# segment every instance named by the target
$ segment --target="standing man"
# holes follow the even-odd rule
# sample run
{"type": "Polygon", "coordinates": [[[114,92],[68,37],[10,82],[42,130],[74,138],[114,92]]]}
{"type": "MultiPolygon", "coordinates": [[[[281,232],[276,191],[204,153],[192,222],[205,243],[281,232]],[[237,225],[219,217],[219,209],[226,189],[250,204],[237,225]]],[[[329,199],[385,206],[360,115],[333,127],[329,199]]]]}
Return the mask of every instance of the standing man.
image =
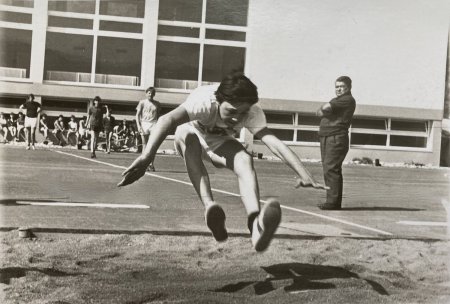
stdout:
{"type": "Polygon", "coordinates": [[[32,149],[35,150],[35,133],[38,121],[38,116],[41,109],[40,103],[34,101],[34,94],[29,94],[26,102],[20,106],[20,109],[26,109],[26,115],[24,125],[27,145],[26,149],[30,151],[30,143],[32,149]]]}
{"type": "Polygon", "coordinates": [[[106,153],[110,155],[111,147],[111,141],[113,133],[113,129],[115,125],[115,119],[111,114],[111,109],[106,105],[105,104],[106,112],[107,110],[106,115],[103,119],[103,126],[105,134],[106,140],[106,153]]]}
{"type": "Polygon", "coordinates": [[[97,144],[99,133],[102,129],[103,121],[103,114],[102,109],[100,105],[101,99],[98,95],[93,100],[93,106],[90,107],[88,111],[88,117],[86,123],[87,128],[89,128],[91,137],[91,158],[96,158],[95,152],[97,144]]]}
{"type": "MultiPolygon", "coordinates": [[[[152,129],[156,123],[159,117],[161,106],[159,102],[153,99],[155,95],[156,91],[154,87],[148,87],[145,92],[147,98],[140,101],[139,102],[136,109],[136,122],[139,134],[141,135],[142,141],[142,151],[144,151],[150,135],[152,129]]],[[[155,171],[153,160],[148,167],[151,171],[155,171]]]]}
{"type": "Polygon", "coordinates": [[[322,164],[325,184],[330,188],[327,192],[326,202],[318,205],[321,210],[341,210],[343,187],[342,164],[349,150],[349,139],[348,132],[355,109],[356,103],[351,93],[352,81],[348,76],[340,76],[335,83],[335,92],[337,97],[324,105],[316,112],[321,119],[319,132],[322,164]]]}

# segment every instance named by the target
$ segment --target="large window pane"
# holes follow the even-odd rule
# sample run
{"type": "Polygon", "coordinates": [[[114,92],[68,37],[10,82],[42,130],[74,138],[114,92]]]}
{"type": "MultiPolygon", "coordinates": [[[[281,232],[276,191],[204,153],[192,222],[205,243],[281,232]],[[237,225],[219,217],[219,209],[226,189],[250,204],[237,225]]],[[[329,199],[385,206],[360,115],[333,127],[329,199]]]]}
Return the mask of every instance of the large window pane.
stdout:
{"type": "Polygon", "coordinates": [[[81,1],[67,0],[49,0],[48,5],[48,9],[51,11],[73,12],[78,13],[83,13],[94,14],[95,12],[95,0],[85,0],[81,1]]]}
{"type": "Polygon", "coordinates": [[[155,75],[155,85],[159,87],[170,88],[192,89],[197,86],[199,56],[200,46],[197,44],[181,43],[161,41],[158,41],[157,45],[155,75]]]}
{"type": "Polygon", "coordinates": [[[391,130],[410,131],[426,132],[426,122],[422,121],[401,121],[392,120],[391,123],[391,130]]]}
{"type": "Polygon", "coordinates": [[[175,26],[171,26],[159,25],[158,28],[158,35],[163,36],[171,36],[186,37],[197,38],[199,37],[200,29],[198,28],[183,27],[175,26]]]}
{"type": "Polygon", "coordinates": [[[267,123],[274,124],[282,124],[293,125],[294,121],[293,116],[292,114],[280,113],[266,113],[266,117],[267,123]]]}
{"type": "Polygon", "coordinates": [[[373,129],[378,129],[385,130],[386,128],[386,120],[382,119],[370,119],[354,118],[352,121],[352,128],[356,128],[373,129]]]}
{"type": "Polygon", "coordinates": [[[71,100],[51,99],[43,99],[42,102],[42,107],[44,111],[65,111],[69,112],[86,113],[87,109],[87,100],[71,100]]]}
{"type": "Polygon", "coordinates": [[[119,22],[111,21],[100,21],[99,29],[102,30],[108,31],[125,32],[138,33],[142,33],[142,24],[136,23],[119,22]]]}
{"type": "Polygon", "coordinates": [[[246,37],[246,33],[244,32],[231,31],[223,30],[210,29],[206,29],[205,36],[206,39],[226,40],[237,41],[245,41],[246,37]]]}
{"type": "Polygon", "coordinates": [[[49,16],[48,19],[48,26],[51,27],[75,28],[86,29],[92,29],[93,27],[93,20],[89,19],[69,18],[65,17],[53,16],[49,16]]]}
{"type": "Polygon", "coordinates": [[[141,72],[142,40],[134,39],[117,38],[109,37],[98,37],[97,48],[96,75],[94,82],[101,83],[138,86],[141,72]]]}
{"type": "Polygon", "coordinates": [[[23,7],[27,7],[31,8],[34,7],[34,1],[32,0],[0,0],[0,5],[5,5],[23,7]]]}
{"type": "Polygon", "coordinates": [[[351,136],[351,144],[358,145],[369,145],[382,146],[386,146],[387,136],[388,135],[378,134],[368,134],[356,133],[352,133],[351,136]]]}
{"type": "Polygon", "coordinates": [[[100,15],[108,15],[128,17],[132,17],[143,18],[145,10],[145,0],[101,0],[100,5],[100,15]]]}
{"type": "Polygon", "coordinates": [[[32,20],[32,16],[31,14],[12,12],[4,11],[0,11],[0,21],[11,22],[18,23],[31,24],[32,20]]]}
{"type": "Polygon", "coordinates": [[[225,1],[221,0],[207,0],[206,15],[206,23],[215,24],[231,25],[240,26],[247,26],[248,0],[229,0],[225,1]]]}
{"type": "Polygon", "coordinates": [[[25,78],[29,77],[31,54],[31,50],[32,32],[27,30],[0,28],[0,76],[6,77],[25,78]]]}
{"type": "Polygon", "coordinates": [[[201,22],[202,10],[202,0],[192,0],[188,1],[184,0],[164,0],[159,2],[159,14],[158,19],[161,20],[177,21],[196,22],[201,22]]]}
{"type": "Polygon", "coordinates": [[[298,125],[319,126],[321,118],[317,116],[307,115],[300,115],[299,113],[298,118],[298,125]]]}
{"type": "Polygon", "coordinates": [[[427,138],[425,137],[404,136],[403,136],[391,135],[390,138],[390,146],[407,147],[426,148],[427,144],[427,138]]]}
{"type": "Polygon", "coordinates": [[[297,133],[297,141],[302,142],[319,142],[319,138],[318,133],[319,132],[315,131],[299,130],[297,133]]]}
{"type": "Polygon", "coordinates": [[[222,46],[210,45],[205,45],[204,49],[203,72],[203,81],[212,82],[219,82],[228,74],[233,71],[243,71],[245,64],[245,48],[235,47],[222,46]]]}
{"type": "Polygon", "coordinates": [[[274,135],[283,141],[293,141],[294,131],[294,130],[276,129],[271,129],[270,127],[270,131],[272,131],[274,135]]]}
{"type": "Polygon", "coordinates": [[[90,77],[92,61],[93,40],[92,36],[59,33],[47,32],[44,70],[45,74],[44,76],[46,80],[84,82],[90,82],[90,77]]]}

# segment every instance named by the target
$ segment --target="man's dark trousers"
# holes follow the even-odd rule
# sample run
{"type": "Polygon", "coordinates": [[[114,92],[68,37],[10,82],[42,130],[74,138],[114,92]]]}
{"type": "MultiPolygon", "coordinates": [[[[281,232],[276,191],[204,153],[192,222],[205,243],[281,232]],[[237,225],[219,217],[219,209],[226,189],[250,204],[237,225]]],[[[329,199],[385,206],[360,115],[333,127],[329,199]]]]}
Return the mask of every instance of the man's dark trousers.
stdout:
{"type": "Polygon", "coordinates": [[[342,201],[343,185],[342,164],[349,150],[349,141],[348,132],[343,134],[340,134],[320,137],[321,156],[322,162],[325,185],[331,188],[327,192],[326,204],[333,205],[340,208],[342,201]]]}

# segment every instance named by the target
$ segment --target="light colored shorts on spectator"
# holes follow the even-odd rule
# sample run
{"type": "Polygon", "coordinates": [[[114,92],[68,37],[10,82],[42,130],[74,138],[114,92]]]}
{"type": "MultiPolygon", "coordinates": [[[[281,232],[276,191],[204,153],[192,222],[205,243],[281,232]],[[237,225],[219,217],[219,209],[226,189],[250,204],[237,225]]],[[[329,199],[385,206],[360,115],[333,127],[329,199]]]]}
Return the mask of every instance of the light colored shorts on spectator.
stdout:
{"type": "Polygon", "coordinates": [[[36,128],[37,124],[37,118],[35,118],[25,117],[24,127],[27,128],[31,127],[32,128],[36,128]]]}
{"type": "Polygon", "coordinates": [[[142,134],[144,135],[148,135],[152,132],[151,131],[156,123],[157,122],[151,122],[143,121],[141,122],[142,134]]]}

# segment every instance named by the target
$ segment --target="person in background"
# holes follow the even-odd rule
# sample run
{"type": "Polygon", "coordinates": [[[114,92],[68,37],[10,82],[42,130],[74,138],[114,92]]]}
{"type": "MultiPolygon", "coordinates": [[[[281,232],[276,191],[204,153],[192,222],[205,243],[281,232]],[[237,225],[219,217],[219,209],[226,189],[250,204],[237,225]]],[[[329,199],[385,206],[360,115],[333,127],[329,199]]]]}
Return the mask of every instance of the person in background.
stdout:
{"type": "MultiPolygon", "coordinates": [[[[142,139],[142,151],[144,151],[150,135],[151,131],[158,119],[160,114],[161,106],[159,102],[153,99],[156,93],[155,87],[150,87],[145,90],[146,95],[146,99],[140,100],[136,108],[136,121],[137,129],[142,139]]],[[[149,164],[149,171],[155,171],[153,162],[149,164]]]]}
{"type": "Polygon", "coordinates": [[[33,94],[29,94],[26,102],[19,107],[21,109],[26,109],[26,114],[24,128],[25,126],[25,132],[27,144],[27,150],[31,149],[30,148],[30,144],[33,150],[35,150],[35,133],[38,122],[38,118],[41,107],[40,103],[34,101],[35,97],[33,94]]]}
{"type": "Polygon", "coordinates": [[[111,109],[106,105],[105,105],[106,111],[106,115],[103,119],[103,128],[105,133],[106,141],[106,153],[110,155],[111,149],[111,142],[113,135],[113,130],[115,123],[115,119],[111,114],[111,109]]]}
{"type": "Polygon", "coordinates": [[[64,136],[64,131],[66,130],[64,122],[64,118],[63,115],[59,115],[57,120],[55,120],[54,124],[54,128],[53,132],[55,136],[58,140],[58,144],[57,145],[63,146],[68,142],[66,137],[65,139],[64,136]]]}
{"type": "Polygon", "coordinates": [[[44,141],[47,141],[48,139],[48,129],[49,131],[47,115],[45,113],[41,115],[40,124],[40,130],[45,138],[44,141]]]}
{"type": "Polygon", "coordinates": [[[79,136],[78,129],[78,125],[76,121],[76,119],[74,115],[72,115],[69,122],[68,122],[67,141],[69,145],[69,138],[71,134],[74,134],[76,139],[75,146],[78,146],[79,136]]]}
{"type": "Polygon", "coordinates": [[[93,100],[93,106],[90,107],[88,111],[88,116],[86,124],[90,131],[90,140],[91,158],[96,158],[96,154],[95,152],[97,147],[97,143],[99,134],[102,129],[103,121],[103,113],[101,105],[100,107],[101,99],[99,96],[95,96],[93,100]]]}
{"type": "Polygon", "coordinates": [[[23,132],[25,129],[25,115],[21,112],[18,113],[18,118],[16,122],[18,124],[16,125],[17,133],[16,135],[17,141],[20,141],[20,136],[22,133],[25,138],[25,134],[23,134],[23,132]]]}
{"type": "Polygon", "coordinates": [[[14,141],[16,141],[16,140],[17,126],[16,128],[17,123],[16,121],[15,114],[12,112],[11,112],[9,117],[7,120],[7,127],[14,141]]]}
{"type": "Polygon", "coordinates": [[[1,113],[0,116],[0,124],[1,130],[3,137],[3,143],[8,143],[8,140],[7,140],[9,133],[6,116],[4,113],[1,113]]]}
{"type": "Polygon", "coordinates": [[[351,93],[352,85],[352,80],[347,76],[341,76],[335,80],[335,92],[337,97],[322,106],[318,109],[317,114],[321,118],[319,132],[321,155],[325,185],[329,187],[327,191],[326,200],[324,203],[320,203],[318,207],[323,210],[340,210],[342,206],[343,183],[342,166],[344,160],[349,150],[349,139],[348,132],[356,106],[356,102],[351,93]]]}

